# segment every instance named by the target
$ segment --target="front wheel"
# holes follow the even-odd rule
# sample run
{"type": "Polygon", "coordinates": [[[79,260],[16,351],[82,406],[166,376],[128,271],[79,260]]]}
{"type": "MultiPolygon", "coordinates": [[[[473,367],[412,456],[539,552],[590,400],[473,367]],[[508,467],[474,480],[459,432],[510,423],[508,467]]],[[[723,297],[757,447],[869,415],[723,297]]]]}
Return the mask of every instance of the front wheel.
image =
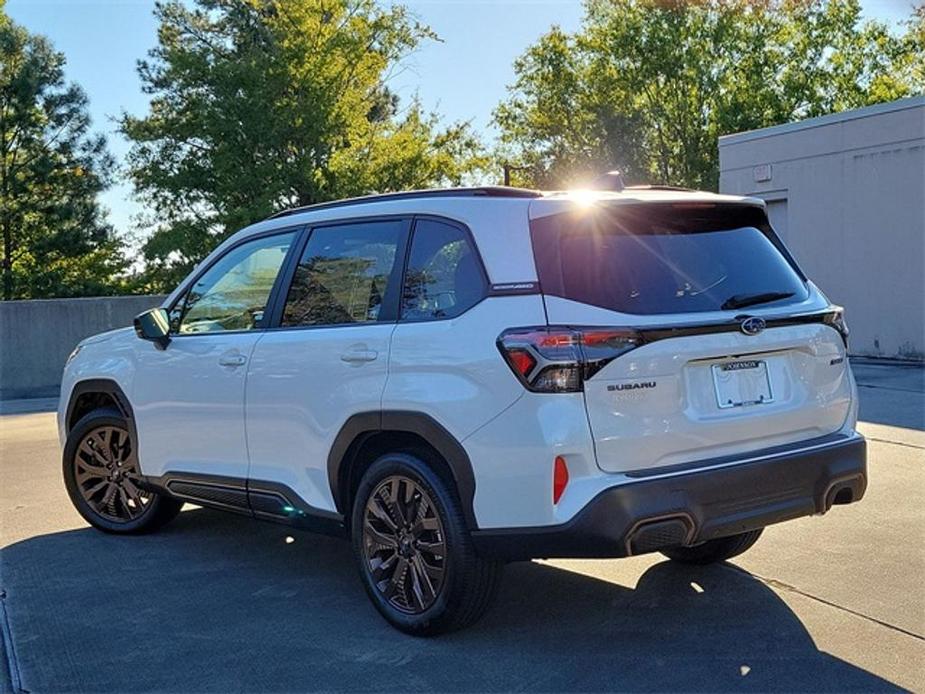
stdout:
{"type": "Polygon", "coordinates": [[[433,635],[462,628],[476,621],[487,609],[497,589],[502,564],[483,559],[475,553],[457,497],[449,485],[420,458],[405,453],[385,454],[372,464],[363,477],[355,496],[351,524],[353,546],[366,592],[382,616],[397,629],[413,635],[433,635]]]}
{"type": "Polygon", "coordinates": [[[117,410],[105,408],[92,411],[79,420],[69,432],[63,455],[63,473],[66,489],[75,508],[88,523],[105,532],[124,534],[150,532],[172,520],[180,511],[182,503],[177,500],[143,489],[136,450],[125,419],[117,410]]]}
{"type": "Polygon", "coordinates": [[[671,559],[680,563],[702,565],[714,563],[730,559],[743,553],[753,546],[763,532],[763,527],[759,529],[726,537],[711,540],[689,547],[677,547],[661,550],[662,554],[671,559]]]}

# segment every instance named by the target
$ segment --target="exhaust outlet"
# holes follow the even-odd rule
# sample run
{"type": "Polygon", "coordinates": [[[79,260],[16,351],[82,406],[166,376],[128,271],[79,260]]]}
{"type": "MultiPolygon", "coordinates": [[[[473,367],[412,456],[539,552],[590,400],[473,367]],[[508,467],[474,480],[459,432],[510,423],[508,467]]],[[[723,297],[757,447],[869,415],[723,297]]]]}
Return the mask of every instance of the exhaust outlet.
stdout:
{"type": "Polygon", "coordinates": [[[851,478],[838,481],[832,484],[827,491],[825,497],[825,511],[830,510],[833,505],[843,505],[852,503],[859,500],[863,496],[866,484],[863,478],[856,476],[851,478]]]}
{"type": "Polygon", "coordinates": [[[693,531],[693,524],[685,514],[672,517],[642,521],[633,528],[628,535],[627,544],[627,551],[629,555],[637,555],[656,551],[663,548],[684,545],[688,543],[693,531]]]}

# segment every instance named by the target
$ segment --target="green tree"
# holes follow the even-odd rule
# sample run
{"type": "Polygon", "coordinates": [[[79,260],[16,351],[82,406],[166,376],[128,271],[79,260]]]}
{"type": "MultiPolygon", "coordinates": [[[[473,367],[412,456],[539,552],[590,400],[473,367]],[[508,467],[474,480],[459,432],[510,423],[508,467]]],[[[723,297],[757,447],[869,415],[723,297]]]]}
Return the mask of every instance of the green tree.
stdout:
{"type": "Polygon", "coordinates": [[[2,236],[2,299],[111,294],[120,288],[119,274],[127,268],[120,241],[109,226],[97,202],[97,195],[109,185],[113,164],[102,136],[91,135],[86,96],[77,86],[65,83],[63,73],[64,59],[43,37],[31,35],[8,18],[0,1],[0,232],[2,236]]]}
{"type": "Polygon", "coordinates": [[[521,168],[519,182],[546,187],[561,187],[577,183],[605,169],[620,168],[630,179],[715,189],[718,183],[718,136],[904,97],[924,91],[921,11],[906,36],[895,36],[883,23],[862,22],[859,0],[586,0],[586,15],[581,29],[573,35],[554,27],[515,62],[515,79],[508,99],[497,108],[494,116],[501,130],[502,157],[521,168]]]}
{"type": "Polygon", "coordinates": [[[121,128],[134,143],[127,162],[138,194],[153,212],[148,222],[153,232],[143,247],[152,289],[170,286],[223,237],[282,208],[373,192],[458,183],[480,163],[477,142],[465,124],[440,129],[436,117],[425,113],[416,101],[400,110],[396,96],[384,86],[389,75],[403,57],[434,35],[396,4],[384,9],[371,0],[197,0],[193,6],[173,0],[158,5],[159,44],[138,68],[146,91],[152,96],[150,114],[140,118],[124,115],[121,128]]]}

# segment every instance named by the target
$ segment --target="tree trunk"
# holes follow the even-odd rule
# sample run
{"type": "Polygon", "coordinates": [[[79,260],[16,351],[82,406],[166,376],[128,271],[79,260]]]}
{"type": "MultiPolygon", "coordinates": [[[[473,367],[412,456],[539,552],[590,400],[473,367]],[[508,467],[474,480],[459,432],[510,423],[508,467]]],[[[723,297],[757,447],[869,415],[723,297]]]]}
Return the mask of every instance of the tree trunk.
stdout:
{"type": "Polygon", "coordinates": [[[12,262],[12,234],[8,222],[4,220],[3,229],[3,300],[8,301],[12,299],[13,291],[12,262]]]}

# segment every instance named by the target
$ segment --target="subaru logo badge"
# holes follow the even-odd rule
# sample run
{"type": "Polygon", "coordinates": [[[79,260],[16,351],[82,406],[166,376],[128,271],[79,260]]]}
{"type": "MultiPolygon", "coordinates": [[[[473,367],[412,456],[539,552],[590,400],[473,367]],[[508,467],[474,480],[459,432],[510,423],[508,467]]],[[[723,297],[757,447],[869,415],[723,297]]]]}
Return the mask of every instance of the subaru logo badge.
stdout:
{"type": "Polygon", "coordinates": [[[759,317],[750,317],[743,320],[740,325],[740,328],[743,333],[747,335],[756,335],[763,331],[766,327],[766,323],[765,320],[759,317]]]}

